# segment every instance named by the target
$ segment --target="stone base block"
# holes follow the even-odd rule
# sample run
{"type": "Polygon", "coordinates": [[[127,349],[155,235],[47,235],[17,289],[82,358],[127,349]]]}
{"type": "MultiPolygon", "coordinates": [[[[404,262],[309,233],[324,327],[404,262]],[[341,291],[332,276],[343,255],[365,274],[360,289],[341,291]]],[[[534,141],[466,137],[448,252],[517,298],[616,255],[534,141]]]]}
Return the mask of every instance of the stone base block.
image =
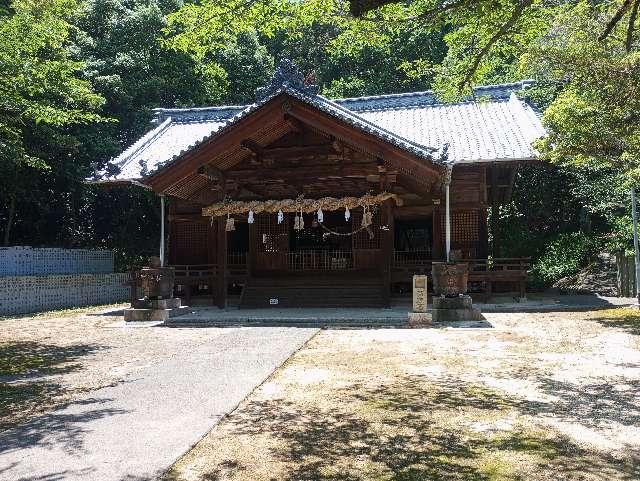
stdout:
{"type": "Polygon", "coordinates": [[[187,307],[183,306],[173,309],[161,309],[139,308],[124,309],[124,320],[128,322],[154,321],[161,322],[166,321],[167,319],[185,314],[189,312],[187,307]]]}
{"type": "Polygon", "coordinates": [[[414,328],[427,327],[432,325],[432,319],[431,315],[423,312],[409,312],[408,315],[408,326],[414,328]]]}
{"type": "Polygon", "coordinates": [[[477,321],[482,319],[482,316],[480,312],[477,308],[473,308],[469,309],[432,309],[432,318],[434,322],[443,322],[466,321],[477,321]]]}
{"type": "Polygon", "coordinates": [[[467,295],[461,295],[463,296],[449,297],[439,297],[434,296],[432,300],[434,310],[435,309],[473,309],[472,300],[471,296],[467,295]]]}
{"type": "Polygon", "coordinates": [[[468,295],[454,297],[433,297],[433,303],[432,318],[433,322],[475,321],[481,320],[482,318],[480,310],[472,306],[472,298],[468,295]]]}
{"type": "Polygon", "coordinates": [[[181,307],[181,298],[168,298],[166,299],[154,299],[150,300],[146,299],[138,299],[133,306],[137,309],[176,309],[181,307]]]}

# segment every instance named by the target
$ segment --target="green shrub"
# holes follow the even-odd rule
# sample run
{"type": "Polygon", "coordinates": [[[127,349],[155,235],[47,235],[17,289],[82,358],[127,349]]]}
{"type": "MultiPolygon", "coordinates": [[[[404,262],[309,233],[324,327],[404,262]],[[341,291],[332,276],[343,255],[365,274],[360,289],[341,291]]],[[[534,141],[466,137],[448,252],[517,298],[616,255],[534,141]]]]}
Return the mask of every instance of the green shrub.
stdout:
{"type": "Polygon", "coordinates": [[[532,287],[547,287],[562,278],[576,274],[579,270],[587,265],[591,257],[598,249],[598,240],[581,232],[575,232],[561,234],[546,247],[543,253],[534,263],[531,270],[531,281],[532,287]]]}

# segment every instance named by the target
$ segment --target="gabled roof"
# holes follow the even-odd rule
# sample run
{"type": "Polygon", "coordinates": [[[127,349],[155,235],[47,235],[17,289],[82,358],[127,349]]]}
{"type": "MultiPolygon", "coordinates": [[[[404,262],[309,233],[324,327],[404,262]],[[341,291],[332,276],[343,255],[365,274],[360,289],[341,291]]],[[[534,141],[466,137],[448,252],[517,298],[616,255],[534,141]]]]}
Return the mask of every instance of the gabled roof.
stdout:
{"type": "Polygon", "coordinates": [[[545,134],[538,116],[531,107],[514,95],[526,86],[526,82],[479,87],[474,90],[478,99],[448,104],[439,102],[432,91],[329,100],[301,83],[290,82],[276,75],[275,80],[263,90],[263,97],[251,105],[177,109],[155,108],[155,127],[111,162],[120,170],[116,175],[101,174],[101,181],[138,180],[171,164],[177,159],[200,144],[218,135],[277,96],[287,94],[367,133],[415,155],[438,163],[441,150],[448,144],[448,161],[453,163],[525,160],[536,158],[531,142],[545,134]]]}

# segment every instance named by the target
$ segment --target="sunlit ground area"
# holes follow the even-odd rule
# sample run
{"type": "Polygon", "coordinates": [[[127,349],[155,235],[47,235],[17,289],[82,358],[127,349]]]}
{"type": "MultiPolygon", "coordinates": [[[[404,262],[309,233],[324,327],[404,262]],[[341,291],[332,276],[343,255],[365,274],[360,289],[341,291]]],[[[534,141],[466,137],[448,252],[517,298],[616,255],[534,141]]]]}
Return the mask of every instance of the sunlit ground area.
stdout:
{"type": "Polygon", "coordinates": [[[221,329],[122,328],[123,318],[120,310],[127,305],[115,305],[50,312],[27,316],[0,319],[0,430],[21,424],[38,415],[90,395],[94,390],[120,382],[127,377],[178,352],[188,352],[196,346],[209,341],[222,333],[221,329]]]}
{"type": "Polygon", "coordinates": [[[323,330],[170,470],[167,480],[475,480],[640,480],[640,315],[633,309],[617,309],[578,313],[487,314],[493,329],[364,330],[323,330]]]}

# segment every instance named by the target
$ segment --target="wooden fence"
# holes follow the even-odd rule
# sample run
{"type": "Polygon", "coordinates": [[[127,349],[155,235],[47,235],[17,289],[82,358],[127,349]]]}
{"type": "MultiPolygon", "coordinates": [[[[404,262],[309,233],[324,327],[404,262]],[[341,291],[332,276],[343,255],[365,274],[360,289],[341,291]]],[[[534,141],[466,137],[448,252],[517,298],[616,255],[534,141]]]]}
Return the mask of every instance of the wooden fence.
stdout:
{"type": "Polygon", "coordinates": [[[636,297],[636,283],[635,260],[633,256],[627,256],[623,253],[616,254],[617,278],[617,283],[618,295],[622,297],[636,297]]]}

